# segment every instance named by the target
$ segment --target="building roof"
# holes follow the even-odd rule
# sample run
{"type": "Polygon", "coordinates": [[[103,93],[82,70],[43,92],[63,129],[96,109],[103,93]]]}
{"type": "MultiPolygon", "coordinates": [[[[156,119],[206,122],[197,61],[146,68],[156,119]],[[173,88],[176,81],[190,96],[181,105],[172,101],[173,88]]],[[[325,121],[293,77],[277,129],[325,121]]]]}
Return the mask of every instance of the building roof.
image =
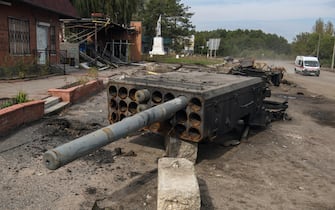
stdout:
{"type": "Polygon", "coordinates": [[[33,6],[47,10],[54,12],[62,16],[60,17],[62,18],[78,18],[79,16],[76,10],[69,0],[19,0],[20,3],[20,1],[33,6]]]}

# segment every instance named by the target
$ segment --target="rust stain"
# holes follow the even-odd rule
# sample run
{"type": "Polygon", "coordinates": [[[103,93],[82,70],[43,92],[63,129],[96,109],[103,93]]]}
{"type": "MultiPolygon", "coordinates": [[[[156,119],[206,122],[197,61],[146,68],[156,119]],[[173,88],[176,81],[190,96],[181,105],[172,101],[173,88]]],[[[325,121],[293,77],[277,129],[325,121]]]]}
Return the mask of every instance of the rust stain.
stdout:
{"type": "Polygon", "coordinates": [[[106,132],[106,134],[108,138],[108,140],[112,141],[114,136],[113,131],[109,128],[103,128],[102,130],[105,134],[106,132]]]}

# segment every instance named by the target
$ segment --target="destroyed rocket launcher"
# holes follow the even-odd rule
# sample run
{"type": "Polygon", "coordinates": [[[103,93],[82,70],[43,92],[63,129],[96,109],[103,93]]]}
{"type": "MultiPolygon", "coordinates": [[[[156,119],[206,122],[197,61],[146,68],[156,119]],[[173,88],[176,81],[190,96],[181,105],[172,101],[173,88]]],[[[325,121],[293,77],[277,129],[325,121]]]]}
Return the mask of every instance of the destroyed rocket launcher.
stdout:
{"type": "Polygon", "coordinates": [[[243,121],[247,125],[265,125],[267,120],[266,113],[263,102],[264,98],[270,93],[265,84],[260,78],[245,77],[196,71],[183,72],[179,71],[156,75],[151,75],[127,78],[110,82],[107,90],[108,98],[108,118],[111,125],[46,152],[44,156],[44,162],[47,168],[55,169],[110,143],[128,135],[133,132],[143,128],[150,131],[174,137],[186,141],[199,142],[205,139],[213,139],[230,131],[243,121]]]}

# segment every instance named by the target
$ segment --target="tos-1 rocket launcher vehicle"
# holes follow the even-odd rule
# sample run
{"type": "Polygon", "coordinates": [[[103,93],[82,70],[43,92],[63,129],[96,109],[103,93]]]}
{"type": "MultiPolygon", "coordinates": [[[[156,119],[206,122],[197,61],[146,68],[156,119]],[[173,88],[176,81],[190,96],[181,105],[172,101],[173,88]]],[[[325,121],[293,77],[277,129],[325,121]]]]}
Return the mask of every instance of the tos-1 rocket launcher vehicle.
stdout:
{"type": "Polygon", "coordinates": [[[285,111],[288,105],[269,103],[263,99],[271,94],[263,79],[256,77],[248,77],[197,71],[180,70],[163,74],[132,77],[127,77],[121,80],[111,80],[107,86],[108,104],[108,117],[110,125],[87,135],[48,151],[44,155],[44,162],[47,168],[55,169],[110,143],[120,139],[140,129],[144,129],[164,135],[168,138],[176,139],[182,142],[190,142],[194,145],[199,142],[208,139],[212,140],[225,134],[238,126],[242,123],[247,127],[252,125],[263,126],[270,122],[274,114],[268,111],[267,106],[275,107],[277,105],[281,105],[280,111],[285,111]]]}

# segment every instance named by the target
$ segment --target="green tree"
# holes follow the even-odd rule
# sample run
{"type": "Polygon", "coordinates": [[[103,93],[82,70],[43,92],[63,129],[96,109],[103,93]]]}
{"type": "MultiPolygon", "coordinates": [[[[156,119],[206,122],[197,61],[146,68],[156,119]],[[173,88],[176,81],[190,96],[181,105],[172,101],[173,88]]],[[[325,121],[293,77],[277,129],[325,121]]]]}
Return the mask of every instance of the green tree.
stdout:
{"type": "Polygon", "coordinates": [[[197,32],[195,34],[195,47],[196,53],[201,53],[201,49],[199,46],[206,45],[206,40],[209,40],[211,38],[220,38],[221,40],[219,49],[217,52],[218,55],[225,56],[232,56],[255,57],[259,57],[266,56],[270,57],[277,54],[286,55],[290,54],[290,46],[285,38],[276,36],[275,34],[267,34],[260,30],[242,30],[240,29],[232,31],[228,31],[223,29],[216,29],[218,30],[197,32]]]}
{"type": "Polygon", "coordinates": [[[323,19],[319,18],[320,19],[317,19],[314,26],[313,27],[313,32],[316,33],[323,34],[324,32],[324,24],[325,26],[323,19]]]}
{"type": "Polygon", "coordinates": [[[316,57],[319,46],[319,57],[321,64],[325,66],[329,66],[331,62],[332,53],[334,40],[334,28],[333,23],[329,21],[325,24],[323,20],[320,18],[316,20],[314,27],[313,25],[312,33],[306,33],[308,32],[301,33],[296,36],[292,45],[292,50],[293,54],[298,55],[312,55],[316,57]]]}
{"type": "Polygon", "coordinates": [[[77,10],[79,13],[81,17],[90,17],[92,12],[96,12],[103,13],[108,16],[115,22],[121,24],[129,24],[129,23],[132,19],[133,15],[137,13],[139,6],[139,5],[143,1],[131,0],[71,0],[71,2],[77,10]]]}
{"type": "Polygon", "coordinates": [[[317,52],[317,48],[319,36],[319,34],[315,33],[311,33],[306,32],[298,34],[295,38],[292,44],[293,54],[300,55],[305,55],[316,56],[317,52]]]}
{"type": "Polygon", "coordinates": [[[189,7],[181,3],[180,0],[149,0],[145,2],[144,9],[141,17],[144,28],[144,35],[153,38],[155,35],[156,22],[161,14],[162,16],[162,37],[173,40],[172,41],[169,46],[176,51],[179,51],[183,45],[179,41],[182,37],[190,35],[190,31],[194,28],[190,20],[193,14],[188,11],[189,7]]]}
{"type": "Polygon", "coordinates": [[[328,21],[325,25],[325,33],[329,35],[333,35],[334,33],[334,26],[332,22],[328,21]]]}
{"type": "Polygon", "coordinates": [[[312,33],[313,31],[313,33],[324,34],[333,35],[334,33],[334,26],[332,22],[331,21],[327,21],[327,23],[324,22],[323,19],[319,18],[320,19],[317,19],[313,27],[312,33]]]}

